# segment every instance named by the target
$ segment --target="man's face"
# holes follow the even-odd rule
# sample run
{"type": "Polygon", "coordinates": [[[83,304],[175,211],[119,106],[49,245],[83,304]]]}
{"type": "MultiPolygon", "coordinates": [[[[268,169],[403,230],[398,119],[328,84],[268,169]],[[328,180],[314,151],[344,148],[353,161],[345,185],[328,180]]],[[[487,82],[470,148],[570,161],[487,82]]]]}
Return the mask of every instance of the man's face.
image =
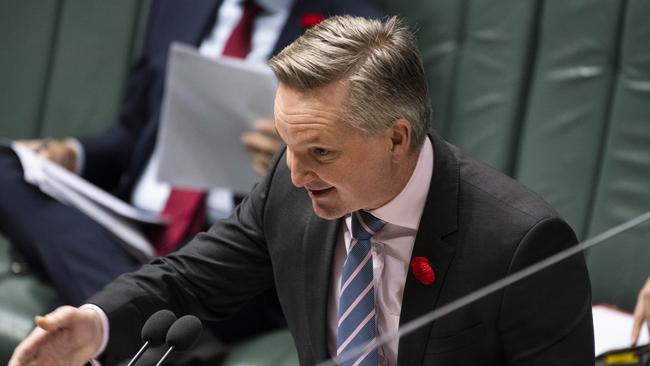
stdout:
{"type": "Polygon", "coordinates": [[[391,200],[396,194],[395,189],[393,147],[390,128],[375,135],[369,136],[347,124],[343,112],[343,103],[348,94],[347,84],[343,82],[334,82],[314,91],[302,92],[292,89],[281,84],[278,89],[275,101],[275,120],[278,133],[287,145],[287,164],[291,172],[292,183],[297,187],[306,189],[311,200],[315,213],[325,219],[336,219],[350,212],[362,209],[370,210],[381,206],[391,200]]]}

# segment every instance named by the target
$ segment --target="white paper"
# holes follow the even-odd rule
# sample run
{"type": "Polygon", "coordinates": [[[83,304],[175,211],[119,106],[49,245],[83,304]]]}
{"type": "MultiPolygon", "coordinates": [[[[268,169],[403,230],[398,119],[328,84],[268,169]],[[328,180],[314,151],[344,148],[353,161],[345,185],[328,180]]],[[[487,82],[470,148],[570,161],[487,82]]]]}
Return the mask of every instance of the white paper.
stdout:
{"type": "Polygon", "coordinates": [[[254,121],[259,118],[273,118],[273,103],[277,82],[269,67],[230,58],[206,58],[194,48],[174,43],[171,47],[158,141],[160,152],[160,163],[157,175],[158,179],[176,186],[200,188],[223,187],[242,193],[247,192],[259,178],[252,169],[250,156],[240,140],[241,134],[251,128],[254,121]]]}
{"type": "Polygon", "coordinates": [[[126,218],[144,223],[155,224],[164,224],[169,221],[164,219],[158,214],[143,210],[128,204],[77,175],[72,173],[56,164],[55,165],[47,161],[43,166],[43,173],[49,178],[58,182],[67,187],[69,187],[81,195],[91,199],[96,203],[126,218]]]}
{"type": "Polygon", "coordinates": [[[167,222],[153,214],[138,209],[122,201],[89,182],[52,162],[37,155],[30,149],[18,143],[12,143],[11,147],[16,153],[21,163],[26,181],[39,187],[42,192],[63,203],[77,208],[104,227],[129,246],[146,258],[152,258],[155,253],[152,245],[142,233],[138,227],[137,222],[161,224],[167,222]]]}
{"type": "MultiPolygon", "coordinates": [[[[631,346],[630,340],[633,324],[633,315],[606,305],[594,305],[592,309],[594,328],[595,350],[595,355],[597,356],[607,351],[629,347],[631,346]]],[[[647,327],[643,325],[638,345],[648,344],[649,340],[647,327]]]]}

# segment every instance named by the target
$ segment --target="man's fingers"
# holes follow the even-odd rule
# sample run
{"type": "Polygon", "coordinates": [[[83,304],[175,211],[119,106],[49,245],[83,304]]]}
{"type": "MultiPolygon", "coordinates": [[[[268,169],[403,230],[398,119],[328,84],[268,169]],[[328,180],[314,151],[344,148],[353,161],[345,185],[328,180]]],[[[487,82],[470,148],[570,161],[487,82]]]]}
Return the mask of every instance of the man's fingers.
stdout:
{"type": "Polygon", "coordinates": [[[279,138],[279,136],[275,127],[275,122],[271,119],[259,119],[255,121],[253,129],[256,131],[258,131],[266,134],[272,136],[279,138]]]}
{"type": "Polygon", "coordinates": [[[52,161],[57,162],[56,159],[58,157],[56,157],[51,149],[45,148],[47,149],[44,149],[36,151],[37,154],[43,158],[52,161]]]}
{"type": "Polygon", "coordinates": [[[636,346],[636,344],[637,344],[640,332],[640,323],[637,323],[637,320],[635,319],[633,327],[632,334],[630,339],[631,343],[632,346],[636,346]]]}
{"type": "Polygon", "coordinates": [[[18,143],[32,150],[41,157],[49,160],[56,161],[55,153],[53,150],[53,146],[59,142],[53,140],[47,139],[33,139],[31,140],[22,140],[18,141],[18,143]]]}
{"type": "Polygon", "coordinates": [[[36,316],[35,319],[37,326],[15,349],[9,365],[14,366],[19,366],[26,365],[38,358],[38,352],[50,338],[53,332],[59,329],[65,322],[66,314],[70,314],[68,307],[57,308],[54,312],[44,316],[36,316]]]}
{"type": "Polygon", "coordinates": [[[250,150],[264,152],[268,154],[273,155],[280,148],[281,142],[276,139],[257,132],[247,132],[242,135],[241,140],[244,145],[250,150]]]}
{"type": "Polygon", "coordinates": [[[41,345],[47,334],[46,330],[36,327],[15,349],[8,365],[11,366],[18,366],[27,365],[29,361],[35,357],[41,345]]]}
{"type": "Polygon", "coordinates": [[[63,327],[70,323],[75,312],[76,308],[69,306],[63,306],[58,308],[52,312],[44,316],[37,316],[35,319],[36,324],[41,328],[47,331],[54,331],[63,327]]]}
{"type": "Polygon", "coordinates": [[[633,319],[633,325],[631,337],[631,342],[633,346],[637,344],[640,332],[641,327],[643,323],[644,310],[644,306],[642,293],[640,293],[638,297],[634,312],[633,319]]]}
{"type": "Polygon", "coordinates": [[[254,167],[253,167],[256,174],[260,176],[264,176],[266,172],[266,168],[265,170],[263,167],[258,165],[254,165],[254,167]]]}
{"type": "Polygon", "coordinates": [[[35,321],[38,326],[15,349],[10,362],[10,366],[37,365],[60,366],[82,365],[90,358],[101,342],[101,334],[101,329],[93,329],[92,313],[88,314],[83,311],[70,306],[63,306],[44,316],[36,316],[35,321]]]}
{"type": "Polygon", "coordinates": [[[266,155],[260,154],[255,154],[254,158],[253,159],[253,166],[254,170],[258,175],[263,176],[266,174],[270,162],[270,158],[266,155]]]}
{"type": "Polygon", "coordinates": [[[22,145],[28,148],[33,149],[34,149],[41,144],[41,140],[39,139],[31,139],[27,140],[18,140],[17,142],[22,145]]]}
{"type": "MultiPolygon", "coordinates": [[[[644,306],[643,307],[644,311],[642,315],[641,316],[641,323],[645,322],[646,327],[648,330],[648,334],[650,334],[650,292],[646,292],[643,295],[643,302],[644,306]]],[[[639,335],[641,332],[641,327],[639,327],[639,335]]],[[[637,335],[637,340],[638,338],[638,333],[637,335]]],[[[647,287],[646,290],[647,291],[647,287]]]]}

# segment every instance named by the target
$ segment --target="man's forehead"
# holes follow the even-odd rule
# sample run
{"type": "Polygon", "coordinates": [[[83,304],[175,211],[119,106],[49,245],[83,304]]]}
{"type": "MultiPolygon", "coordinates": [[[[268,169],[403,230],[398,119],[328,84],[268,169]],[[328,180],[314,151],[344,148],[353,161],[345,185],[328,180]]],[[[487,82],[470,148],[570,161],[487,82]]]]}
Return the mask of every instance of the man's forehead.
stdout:
{"type": "Polygon", "coordinates": [[[274,109],[275,119],[279,122],[289,123],[293,125],[306,124],[317,124],[321,123],[326,124],[341,120],[341,115],[343,111],[343,102],[342,98],[333,98],[322,90],[316,93],[305,93],[289,89],[280,90],[279,87],[274,104],[274,109]]]}

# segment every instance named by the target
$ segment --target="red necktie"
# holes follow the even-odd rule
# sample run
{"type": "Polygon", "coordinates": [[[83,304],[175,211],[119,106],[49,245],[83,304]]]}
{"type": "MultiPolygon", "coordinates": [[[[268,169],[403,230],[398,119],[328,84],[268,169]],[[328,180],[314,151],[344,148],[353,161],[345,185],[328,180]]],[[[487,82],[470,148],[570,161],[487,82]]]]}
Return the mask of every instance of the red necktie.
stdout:
{"type": "Polygon", "coordinates": [[[253,23],[256,15],[263,9],[251,0],[247,0],[243,2],[243,13],[240,20],[233,30],[223,49],[223,55],[240,58],[245,58],[251,50],[251,44],[253,29],[253,23]]]}
{"type": "MultiPolygon", "coordinates": [[[[174,187],[171,191],[161,216],[171,221],[167,226],[153,232],[150,237],[158,255],[165,255],[177,248],[183,239],[200,232],[205,221],[205,201],[206,195],[205,191],[174,187]]],[[[253,1],[248,0],[243,2],[243,15],[233,30],[223,49],[223,55],[232,57],[243,58],[250,52],[254,18],[262,9],[253,1]]]]}

